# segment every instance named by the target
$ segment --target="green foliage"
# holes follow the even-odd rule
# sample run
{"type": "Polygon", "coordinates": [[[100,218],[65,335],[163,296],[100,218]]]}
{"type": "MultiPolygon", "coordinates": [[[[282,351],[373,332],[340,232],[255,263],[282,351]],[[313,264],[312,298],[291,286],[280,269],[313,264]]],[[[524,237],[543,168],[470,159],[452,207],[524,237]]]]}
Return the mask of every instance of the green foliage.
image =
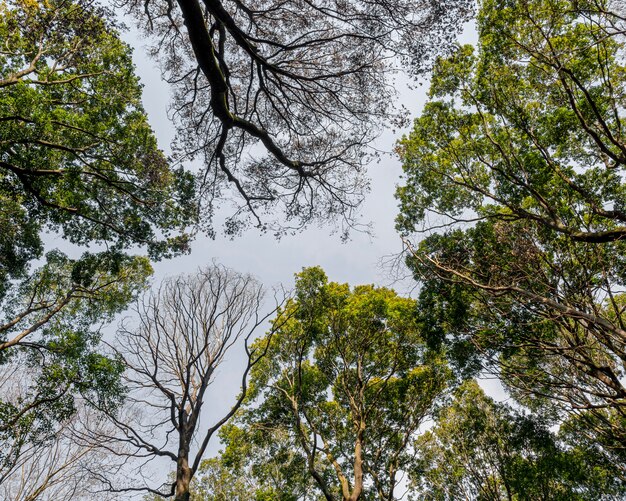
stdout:
{"type": "MultiPolygon", "coordinates": [[[[248,498],[242,497],[242,500],[266,501],[273,500],[285,501],[308,500],[317,500],[321,498],[308,471],[305,457],[294,442],[289,430],[274,429],[266,429],[261,426],[248,426],[243,423],[225,425],[219,432],[221,440],[226,446],[216,460],[225,471],[222,475],[248,479],[248,498]]],[[[221,489],[221,482],[214,481],[210,483],[204,481],[207,487],[207,492],[216,493],[221,489]]],[[[254,411],[250,408],[249,415],[251,419],[254,411]]],[[[212,499],[210,496],[200,499],[212,499]]]]}
{"type": "Polygon", "coordinates": [[[626,96],[626,75],[622,59],[623,43],[610,26],[618,18],[601,12],[607,2],[576,2],[547,0],[511,2],[482,1],[478,22],[479,34],[478,52],[469,46],[461,47],[453,57],[439,62],[434,73],[428,102],[412,133],[399,143],[408,183],[397,192],[403,208],[397,226],[404,231],[414,231],[429,211],[461,219],[468,209],[483,219],[508,221],[522,219],[576,240],[593,242],[615,240],[626,231],[623,226],[625,191],[620,172],[624,167],[624,144],[620,133],[626,96]]]}
{"type": "Polygon", "coordinates": [[[295,296],[275,320],[276,332],[256,341],[253,348],[258,351],[267,349],[267,354],[252,370],[247,409],[238,416],[237,425],[225,429],[222,438],[227,445],[221,460],[236,471],[246,471],[262,485],[275,490],[272,499],[318,499],[323,495],[331,499],[369,499],[390,497],[411,460],[410,441],[446,390],[451,374],[441,356],[426,347],[418,327],[416,301],[398,296],[393,290],[366,285],[354,287],[328,281],[320,268],[308,268],[297,276],[295,296]]]}
{"type": "MultiPolygon", "coordinates": [[[[244,475],[240,475],[240,471],[231,467],[221,458],[211,458],[203,461],[192,479],[190,501],[268,501],[282,498],[263,495],[266,490],[255,485],[252,478],[244,475]]],[[[165,501],[163,497],[156,495],[143,496],[144,501],[165,501]]],[[[170,477],[172,482],[175,481],[173,473],[170,477]]]]}
{"type": "Polygon", "coordinates": [[[0,358],[3,394],[0,404],[0,440],[4,445],[0,460],[0,469],[10,466],[18,457],[23,447],[32,441],[39,442],[48,438],[55,431],[55,423],[69,418],[75,411],[75,399],[79,397],[105,408],[114,409],[125,392],[119,379],[124,367],[119,359],[102,354],[99,347],[100,328],[126,307],[146,285],[152,270],[147,258],[113,256],[106,254],[84,254],[81,259],[73,260],[58,251],[47,253],[45,264],[24,280],[14,285],[2,305],[3,325],[0,325],[0,358]]]}
{"type": "Polygon", "coordinates": [[[486,367],[495,370],[523,403],[554,417],[558,410],[545,408],[545,403],[587,414],[588,432],[607,447],[624,449],[626,429],[619,417],[624,411],[626,346],[623,289],[626,279],[626,185],[623,181],[626,159],[623,127],[626,98],[626,75],[623,19],[617,2],[553,0],[486,0],[480,3],[477,47],[461,46],[453,57],[439,61],[433,75],[430,98],[410,135],[398,142],[407,182],[396,192],[402,208],[396,224],[405,235],[421,231],[427,220],[443,231],[428,235],[413,251],[409,264],[423,284],[420,297],[421,310],[434,313],[421,319],[431,344],[446,344],[460,367],[471,373],[486,367]]]}
{"type": "Polygon", "coordinates": [[[417,499],[449,500],[460,499],[535,501],[540,500],[620,500],[626,491],[626,485],[615,476],[620,470],[595,455],[589,455],[577,445],[572,447],[530,417],[503,404],[499,404],[488,398],[474,381],[468,381],[457,390],[454,402],[439,415],[436,426],[417,439],[417,459],[412,478],[417,499]]]}
{"type": "Polygon", "coordinates": [[[188,237],[181,231],[194,220],[193,181],[189,174],[172,170],[156,142],[141,105],[141,86],[134,72],[130,48],[121,41],[111,19],[112,15],[89,0],[32,2],[25,0],[11,0],[0,3],[0,37],[4,46],[0,59],[0,200],[2,228],[0,272],[3,279],[20,275],[29,259],[41,253],[41,243],[38,235],[42,230],[60,232],[73,243],[83,245],[102,241],[118,250],[138,244],[146,247],[152,256],[157,257],[186,249],[188,237]]]}
{"type": "Polygon", "coordinates": [[[68,419],[75,411],[77,397],[110,409],[115,407],[125,392],[120,383],[121,360],[104,354],[99,346],[102,326],[125,308],[145,286],[152,269],[147,258],[130,256],[124,252],[142,247],[154,259],[186,251],[189,238],[185,229],[195,223],[193,176],[172,168],[158,147],[141,104],[141,86],[134,72],[130,48],[120,39],[111,13],[89,0],[5,0],[0,2],[0,171],[0,385],[3,394],[0,403],[0,471],[12,467],[31,441],[40,443],[53,436],[59,422],[68,419]],[[99,252],[85,252],[75,260],[55,249],[44,254],[44,235],[59,235],[76,246],[96,246],[99,252]]]}
{"type": "Polygon", "coordinates": [[[251,479],[233,474],[223,466],[219,458],[213,458],[203,461],[197,473],[197,479],[194,483],[192,501],[196,500],[201,501],[255,501],[260,498],[254,495],[251,483],[251,479]]]}

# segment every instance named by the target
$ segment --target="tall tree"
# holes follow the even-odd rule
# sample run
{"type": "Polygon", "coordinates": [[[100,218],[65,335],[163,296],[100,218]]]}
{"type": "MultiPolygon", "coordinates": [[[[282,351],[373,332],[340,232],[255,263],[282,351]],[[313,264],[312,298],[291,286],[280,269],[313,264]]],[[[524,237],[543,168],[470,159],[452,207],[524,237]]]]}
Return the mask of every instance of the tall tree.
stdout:
{"type": "MultiPolygon", "coordinates": [[[[361,286],[351,289],[347,284],[329,283],[321,268],[308,268],[297,276],[295,299],[285,306],[289,316],[269,339],[264,337],[258,341],[260,348],[269,345],[267,355],[253,368],[247,406],[237,419],[238,426],[225,435],[228,446],[225,452],[231,457],[241,457],[237,450],[259,449],[241,462],[254,465],[251,471],[266,479],[302,479],[302,485],[278,484],[289,487],[275,490],[272,499],[319,499],[353,501],[360,499],[398,500],[398,486],[410,460],[412,440],[440,397],[445,393],[450,373],[438,354],[429,351],[424,344],[416,320],[416,305],[413,300],[400,297],[389,289],[361,286]]],[[[278,488],[266,480],[262,486],[278,488]]]]}
{"type": "Polygon", "coordinates": [[[97,434],[91,438],[96,443],[124,444],[126,448],[121,460],[136,458],[141,461],[139,468],[147,461],[159,458],[172,461],[175,468],[174,481],[163,480],[156,485],[146,485],[133,479],[116,485],[117,478],[100,477],[110,492],[147,492],[184,501],[190,498],[190,484],[203,459],[207,447],[214,434],[237,410],[245,397],[247,376],[250,370],[262,358],[263,348],[248,349],[248,340],[255,330],[267,317],[260,314],[264,292],[260,284],[248,275],[239,274],[220,265],[211,265],[192,275],[184,275],[165,280],[158,289],[147,294],[137,307],[137,326],[121,325],[115,351],[121,359],[125,370],[123,381],[127,392],[124,411],[108,412],[108,419],[117,427],[114,434],[97,434]],[[243,337],[249,361],[242,375],[243,390],[231,408],[209,426],[201,418],[210,402],[211,385],[229,349],[243,337]]]}
{"type": "Polygon", "coordinates": [[[499,403],[486,396],[474,381],[468,381],[456,390],[454,401],[439,414],[434,427],[418,438],[416,448],[416,460],[412,472],[412,494],[416,499],[435,500],[474,499],[497,501],[504,500],[589,500],[617,500],[623,498],[626,486],[619,474],[620,468],[561,440],[553,433],[530,416],[499,403]]]}
{"type": "Polygon", "coordinates": [[[624,59],[626,18],[621,3],[602,0],[568,1],[539,0],[514,2],[482,1],[478,21],[479,41],[477,51],[471,46],[460,47],[453,57],[439,61],[433,77],[429,100],[412,133],[398,144],[407,177],[405,186],[397,191],[402,206],[397,226],[406,235],[424,228],[445,230],[429,236],[412,252],[411,265],[424,283],[421,300],[432,316],[424,320],[432,336],[454,340],[460,355],[472,352],[500,373],[521,399],[531,394],[584,416],[591,430],[604,433],[607,445],[622,458],[626,445],[626,389],[624,385],[626,348],[623,286],[625,282],[625,193],[626,145],[623,134],[626,87],[624,59]]]}
{"type": "Polygon", "coordinates": [[[53,0],[42,2],[8,0],[0,4],[0,226],[0,362],[2,373],[12,377],[0,379],[0,478],[22,460],[21,453],[53,436],[75,410],[74,396],[81,395],[112,409],[121,395],[119,362],[98,351],[101,326],[126,307],[146,284],[151,268],[146,258],[125,254],[139,245],[153,257],[162,257],[187,249],[186,227],[195,221],[193,181],[191,175],[172,170],[157,145],[140,102],[141,88],[132,64],[130,48],[121,41],[111,14],[90,0],[53,0]],[[96,245],[102,251],[71,258],[56,249],[44,253],[46,232],[49,246],[55,234],[78,246],[96,245]]]}
{"type": "Polygon", "coordinates": [[[330,216],[351,225],[367,185],[363,169],[373,150],[367,148],[382,124],[401,117],[394,105],[394,76],[398,73],[401,60],[419,66],[447,47],[470,13],[472,2],[465,0],[383,0],[378,2],[321,0],[171,0],[165,1],[119,0],[133,11],[142,26],[155,42],[152,52],[160,62],[165,79],[175,87],[171,112],[179,126],[179,147],[184,157],[202,157],[206,165],[201,187],[206,210],[212,213],[214,201],[234,192],[237,210],[227,223],[227,231],[235,233],[249,220],[265,229],[292,230],[314,220],[326,220],[330,216]],[[281,225],[272,220],[268,211],[277,206],[279,211],[281,225]]]}

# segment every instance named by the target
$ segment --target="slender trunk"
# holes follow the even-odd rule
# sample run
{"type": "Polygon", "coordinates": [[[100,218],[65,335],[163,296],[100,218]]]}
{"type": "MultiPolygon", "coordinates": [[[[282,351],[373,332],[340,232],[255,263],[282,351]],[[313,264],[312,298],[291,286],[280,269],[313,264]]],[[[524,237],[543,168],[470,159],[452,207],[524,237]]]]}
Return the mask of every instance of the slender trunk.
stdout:
{"type": "Polygon", "coordinates": [[[188,463],[188,458],[186,454],[180,455],[177,463],[176,482],[175,501],[190,501],[190,494],[191,470],[188,463]]]}
{"type": "Polygon", "coordinates": [[[396,472],[395,467],[392,466],[390,470],[389,479],[390,479],[389,484],[389,488],[388,495],[387,497],[388,501],[392,501],[396,498],[394,498],[394,494],[396,483],[396,472]]]}
{"type": "Polygon", "coordinates": [[[363,489],[363,464],[362,451],[363,433],[365,429],[365,423],[361,422],[357,435],[354,453],[354,486],[349,497],[346,498],[346,501],[357,501],[360,499],[363,489]]]}

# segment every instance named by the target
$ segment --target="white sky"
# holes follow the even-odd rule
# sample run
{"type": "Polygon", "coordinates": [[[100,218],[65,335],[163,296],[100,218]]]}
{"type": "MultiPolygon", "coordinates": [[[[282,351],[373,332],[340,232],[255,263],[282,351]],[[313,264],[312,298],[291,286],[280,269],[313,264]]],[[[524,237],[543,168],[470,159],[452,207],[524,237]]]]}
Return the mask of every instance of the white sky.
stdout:
{"type": "MultiPolygon", "coordinates": [[[[192,273],[199,267],[210,263],[214,260],[238,271],[254,274],[269,290],[273,285],[282,284],[287,288],[293,287],[293,274],[308,266],[321,265],[331,281],[347,282],[353,285],[369,283],[389,286],[393,280],[380,264],[383,257],[399,253],[403,246],[393,226],[398,206],[394,196],[395,187],[400,183],[401,169],[400,163],[392,151],[396,140],[406,131],[386,131],[374,144],[375,148],[390,153],[381,157],[381,162],[370,165],[371,190],[362,208],[363,222],[371,222],[374,236],[353,232],[349,241],[342,243],[339,234],[331,235],[331,227],[321,228],[311,227],[293,236],[286,236],[278,241],[270,234],[260,235],[257,229],[251,228],[241,236],[231,240],[219,233],[222,221],[213,221],[217,232],[215,241],[202,236],[194,242],[190,254],[155,264],[155,281],[180,273],[192,273]]],[[[167,117],[167,107],[169,103],[169,87],[161,81],[160,74],[155,62],[148,58],[143,48],[144,42],[134,33],[128,33],[123,36],[135,49],[134,58],[138,73],[144,85],[144,105],[161,148],[167,151],[174,134],[173,127],[167,117]]],[[[204,418],[208,422],[220,417],[231,404],[239,390],[243,352],[239,350],[231,353],[230,362],[223,366],[206,404],[204,418]]],[[[426,100],[427,83],[417,89],[399,88],[399,101],[409,109],[411,118],[415,118],[426,100]]],[[[476,38],[474,28],[469,26],[462,38],[463,43],[473,42],[476,38]]],[[[206,458],[214,455],[219,447],[217,436],[210,446],[206,458]]],[[[414,283],[408,282],[406,287],[398,287],[398,292],[403,292],[414,283]]]]}
{"type": "MultiPolygon", "coordinates": [[[[155,264],[156,280],[166,275],[188,272],[214,259],[223,264],[242,272],[250,272],[268,286],[278,283],[289,284],[293,283],[293,274],[308,266],[321,265],[331,280],[355,284],[368,283],[387,284],[388,280],[379,268],[378,262],[385,254],[398,253],[401,249],[401,242],[394,229],[394,220],[397,210],[397,204],[393,195],[401,173],[401,166],[394,154],[382,155],[380,163],[371,165],[369,171],[372,181],[372,189],[363,206],[363,222],[373,222],[374,238],[362,233],[352,232],[350,241],[342,244],[339,233],[331,234],[332,225],[320,228],[312,227],[292,236],[284,236],[278,242],[272,234],[261,235],[256,228],[250,228],[243,235],[232,240],[220,233],[223,221],[217,218],[214,223],[217,234],[215,240],[204,237],[199,238],[194,242],[191,254],[155,264]]],[[[134,59],[138,72],[144,84],[144,106],[158,138],[160,147],[166,151],[173,136],[173,127],[167,117],[167,108],[169,101],[169,86],[160,80],[160,73],[153,60],[147,57],[142,47],[143,41],[128,35],[127,39],[135,48],[134,59]]],[[[391,153],[397,137],[389,130],[373,145],[378,149],[391,153]]],[[[423,102],[423,96],[411,95],[405,92],[401,94],[413,117],[423,102]]]]}

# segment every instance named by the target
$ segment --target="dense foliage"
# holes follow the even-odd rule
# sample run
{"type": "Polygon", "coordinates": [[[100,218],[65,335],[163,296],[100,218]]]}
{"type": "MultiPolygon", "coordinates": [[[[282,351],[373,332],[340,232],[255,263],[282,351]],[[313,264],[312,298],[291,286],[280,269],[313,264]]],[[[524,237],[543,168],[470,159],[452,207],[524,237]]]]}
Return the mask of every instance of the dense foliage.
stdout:
{"type": "Polygon", "coordinates": [[[388,289],[328,282],[321,268],[308,268],[297,276],[295,297],[278,319],[282,325],[268,337],[258,340],[258,347],[270,343],[266,356],[253,368],[247,407],[236,420],[237,425],[223,434],[229,458],[240,457],[233,465],[257,478],[270,498],[347,500],[368,499],[394,499],[401,479],[411,459],[411,443],[419,428],[431,414],[435,406],[445,393],[450,375],[447,366],[438,353],[427,350],[416,322],[416,303],[388,289]]]}
{"type": "Polygon", "coordinates": [[[620,465],[626,441],[624,366],[626,359],[626,338],[623,291],[626,278],[624,154],[626,147],[623,132],[626,91],[624,18],[619,1],[482,1],[478,21],[479,47],[461,46],[452,57],[440,60],[435,70],[429,99],[411,134],[399,143],[407,181],[396,193],[402,205],[397,227],[406,235],[420,229],[427,218],[442,230],[429,235],[413,250],[410,264],[423,283],[421,299],[431,340],[449,341],[462,362],[494,369],[525,405],[555,404],[575,413],[620,465]]]}
{"type": "Polygon", "coordinates": [[[193,208],[190,203],[194,190],[189,175],[171,170],[152,133],[141,105],[141,87],[134,73],[130,48],[121,41],[109,13],[88,0],[36,2],[14,0],[0,5],[0,37],[4,41],[0,57],[0,199],[3,220],[1,273],[6,277],[16,277],[30,259],[40,256],[40,231],[58,231],[74,244],[87,245],[99,242],[122,249],[132,245],[146,245],[152,256],[183,249],[187,239],[179,232],[193,220],[193,208]]]}
{"type": "Polygon", "coordinates": [[[499,404],[485,395],[475,381],[468,381],[457,389],[454,401],[438,417],[435,427],[417,439],[415,468],[411,471],[415,499],[436,500],[474,499],[498,501],[515,499],[521,501],[556,500],[621,500],[626,490],[626,485],[614,465],[582,447],[564,433],[559,437],[533,418],[504,404],[499,404]]]}
{"type": "Polygon", "coordinates": [[[113,408],[125,391],[118,380],[123,368],[118,359],[103,355],[99,346],[101,326],[125,308],[145,286],[152,269],[147,259],[123,253],[139,245],[155,258],[186,250],[188,238],[183,229],[193,223],[193,184],[189,175],[171,170],[153,135],[140,102],[141,87],[134,73],[130,48],[121,41],[108,12],[87,1],[52,0],[41,2],[15,0],[0,3],[0,226],[0,442],[0,480],[10,473],[29,444],[40,444],[55,433],[56,424],[72,416],[77,395],[113,408]],[[83,248],[74,259],[58,250],[43,251],[56,234],[83,248]],[[100,252],[85,252],[90,245],[100,246],[100,252]]]}

